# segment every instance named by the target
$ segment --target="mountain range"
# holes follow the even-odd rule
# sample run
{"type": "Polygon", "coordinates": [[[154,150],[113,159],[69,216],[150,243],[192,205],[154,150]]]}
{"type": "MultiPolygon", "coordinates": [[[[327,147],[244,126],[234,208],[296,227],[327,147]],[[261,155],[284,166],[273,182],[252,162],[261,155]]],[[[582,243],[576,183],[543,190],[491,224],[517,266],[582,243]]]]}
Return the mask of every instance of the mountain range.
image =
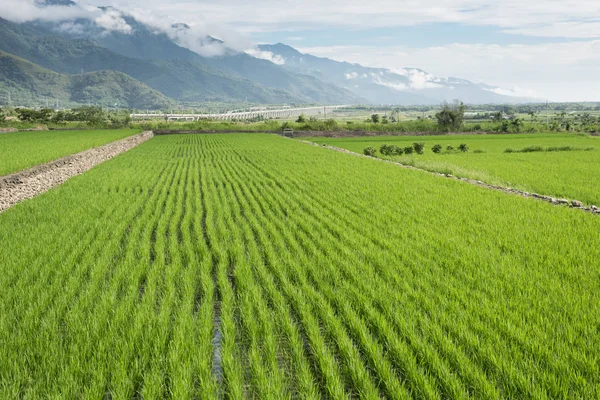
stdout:
{"type": "MultiPolygon", "coordinates": [[[[197,103],[212,101],[225,102],[245,101],[263,104],[433,104],[446,100],[459,99],[468,103],[518,102],[526,100],[499,94],[500,89],[455,78],[438,78],[418,69],[403,69],[393,70],[367,67],[304,54],[285,44],[259,45],[256,52],[234,51],[216,37],[208,36],[185,41],[180,39],[192,37],[190,27],[184,23],[172,24],[166,32],[110,7],[99,9],[118,18],[128,29],[108,30],[92,19],[78,18],[65,22],[34,21],[19,23],[0,18],[0,89],[10,90],[14,99],[37,103],[49,98],[60,97],[64,102],[118,104],[123,107],[157,109],[169,108],[178,102],[197,103]],[[207,55],[203,50],[212,46],[226,50],[207,55]]],[[[44,0],[40,6],[76,6],[71,0],[44,0]]]]}

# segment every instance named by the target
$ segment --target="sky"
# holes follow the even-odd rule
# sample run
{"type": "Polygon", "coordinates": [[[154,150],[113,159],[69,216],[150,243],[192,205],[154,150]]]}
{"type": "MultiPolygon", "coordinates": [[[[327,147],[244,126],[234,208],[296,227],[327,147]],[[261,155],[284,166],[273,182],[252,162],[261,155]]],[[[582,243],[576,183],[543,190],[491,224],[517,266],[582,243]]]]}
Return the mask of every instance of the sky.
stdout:
{"type": "MultiPolygon", "coordinates": [[[[79,0],[94,5],[108,5],[130,12],[144,20],[160,24],[183,22],[202,32],[221,38],[233,47],[245,48],[254,44],[284,42],[306,53],[369,66],[396,69],[411,67],[420,68],[440,77],[457,77],[506,88],[524,96],[555,101],[600,101],[600,0],[327,0],[221,0],[217,1],[191,0],[79,0]]],[[[105,25],[124,29],[116,17],[103,16],[105,25]]],[[[14,2],[25,3],[35,0],[0,0],[0,4],[14,2]]]]}

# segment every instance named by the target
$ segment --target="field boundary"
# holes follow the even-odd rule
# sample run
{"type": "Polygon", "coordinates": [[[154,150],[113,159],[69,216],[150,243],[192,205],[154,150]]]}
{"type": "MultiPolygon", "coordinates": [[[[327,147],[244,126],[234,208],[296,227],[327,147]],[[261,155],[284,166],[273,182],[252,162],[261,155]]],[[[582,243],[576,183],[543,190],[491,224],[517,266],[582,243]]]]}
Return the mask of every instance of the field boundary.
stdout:
{"type": "MultiPolygon", "coordinates": [[[[444,136],[467,135],[514,135],[523,133],[503,132],[489,132],[485,131],[467,132],[436,132],[432,131],[422,132],[386,132],[364,131],[325,131],[303,130],[295,130],[297,135],[303,137],[325,137],[329,138],[364,137],[391,136],[444,136]]],[[[157,129],[152,131],[156,136],[182,134],[241,134],[252,133],[281,134],[281,131],[265,130],[213,130],[157,129]]]]}
{"type": "Polygon", "coordinates": [[[298,140],[298,142],[347,154],[359,157],[392,164],[403,168],[421,171],[427,173],[434,175],[464,182],[477,186],[492,190],[499,191],[509,194],[514,194],[522,197],[534,199],[547,202],[557,206],[566,206],[595,214],[600,214],[600,208],[594,205],[586,206],[579,200],[557,198],[550,196],[527,192],[522,190],[498,185],[489,184],[479,180],[475,180],[458,176],[431,171],[410,165],[403,164],[399,162],[368,156],[335,146],[325,145],[320,145],[310,141],[302,140],[298,140]]]}
{"type": "Polygon", "coordinates": [[[136,135],[95,148],[71,155],[15,173],[0,177],[0,213],[20,202],[37,196],[63,183],[74,176],[79,175],[104,162],[115,157],[120,154],[127,151],[152,138],[153,134],[150,130],[136,135]]]}

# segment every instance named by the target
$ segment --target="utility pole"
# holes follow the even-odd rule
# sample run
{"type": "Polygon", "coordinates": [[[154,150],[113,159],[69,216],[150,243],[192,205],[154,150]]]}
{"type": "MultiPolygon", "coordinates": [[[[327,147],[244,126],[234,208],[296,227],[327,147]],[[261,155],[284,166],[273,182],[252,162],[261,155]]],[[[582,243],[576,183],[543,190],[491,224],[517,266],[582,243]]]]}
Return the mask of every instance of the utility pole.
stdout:
{"type": "Polygon", "coordinates": [[[326,120],[327,119],[326,106],[324,106],[324,120],[326,120]]]}
{"type": "Polygon", "coordinates": [[[546,106],[547,106],[546,109],[547,113],[546,111],[546,122],[548,126],[549,122],[549,106],[548,101],[547,99],[546,106]]]}

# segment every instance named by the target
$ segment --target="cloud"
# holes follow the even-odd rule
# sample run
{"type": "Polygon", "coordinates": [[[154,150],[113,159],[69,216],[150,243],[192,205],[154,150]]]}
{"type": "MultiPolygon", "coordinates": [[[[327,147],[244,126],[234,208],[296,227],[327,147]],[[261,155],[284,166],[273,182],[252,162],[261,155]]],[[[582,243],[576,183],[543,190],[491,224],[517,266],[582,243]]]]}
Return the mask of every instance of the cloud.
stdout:
{"type": "Polygon", "coordinates": [[[359,74],[355,72],[350,72],[352,73],[346,73],[345,76],[346,79],[349,80],[357,79],[359,76],[359,74]]]}
{"type": "Polygon", "coordinates": [[[123,17],[123,14],[117,10],[111,9],[107,9],[98,16],[94,21],[98,27],[105,29],[105,31],[111,32],[115,31],[127,34],[131,33],[133,30],[131,26],[127,24],[123,17]]]}
{"type": "Polygon", "coordinates": [[[217,25],[207,21],[200,15],[195,15],[191,19],[189,15],[179,18],[165,14],[154,8],[126,8],[127,12],[137,20],[153,28],[159,33],[164,33],[177,44],[206,57],[219,56],[233,52],[241,52],[256,46],[249,39],[235,30],[225,25],[217,25]]]}
{"type": "Polygon", "coordinates": [[[10,21],[19,23],[37,20],[57,22],[82,18],[92,19],[100,17],[101,12],[99,9],[91,10],[83,7],[75,6],[51,6],[45,7],[41,6],[34,0],[0,0],[0,16],[10,21]]]}
{"type": "MultiPolygon", "coordinates": [[[[299,48],[300,52],[329,57],[341,61],[347,61],[373,67],[390,68],[395,72],[411,70],[406,65],[416,65],[434,76],[459,76],[475,82],[485,82],[496,87],[508,88],[516,86],[526,91],[528,97],[544,98],[554,101],[600,101],[600,82],[597,77],[600,60],[600,40],[590,40],[561,43],[549,43],[534,45],[513,44],[509,45],[457,44],[419,48],[399,46],[385,48],[366,46],[331,46],[299,48]]],[[[413,74],[412,85],[418,85],[421,78],[420,74],[413,74]]]]}
{"type": "Polygon", "coordinates": [[[115,31],[126,33],[130,33],[132,29],[123,18],[122,14],[118,11],[110,8],[104,10],[83,3],[70,6],[68,5],[53,5],[45,6],[34,0],[0,0],[0,17],[4,18],[10,21],[18,23],[28,22],[37,20],[47,22],[64,22],[58,26],[60,30],[68,31],[74,33],[82,30],[82,26],[72,22],[78,19],[86,19],[94,22],[98,27],[103,28],[106,32],[115,31]]]}
{"type": "Polygon", "coordinates": [[[217,2],[205,0],[181,0],[170,2],[159,0],[89,0],[99,5],[109,3],[122,8],[141,7],[152,8],[161,12],[184,20],[188,15],[201,16],[217,25],[223,24],[234,27],[239,32],[297,31],[323,28],[324,27],[366,29],[381,27],[411,26],[439,22],[498,27],[510,33],[525,32],[529,35],[556,37],[573,37],[600,38],[600,3],[596,0],[396,0],[378,0],[367,2],[360,0],[306,0],[301,3],[290,0],[265,0],[248,2],[244,0],[221,0],[217,2]]]}
{"type": "Polygon", "coordinates": [[[270,61],[278,65],[285,65],[285,59],[279,55],[274,55],[272,52],[259,50],[255,47],[248,49],[244,52],[256,58],[263,59],[270,61]]]}
{"type": "Polygon", "coordinates": [[[514,87],[512,88],[502,88],[484,89],[491,92],[502,95],[509,96],[513,96],[525,98],[532,98],[536,95],[531,89],[527,89],[518,87],[514,87]]]}

